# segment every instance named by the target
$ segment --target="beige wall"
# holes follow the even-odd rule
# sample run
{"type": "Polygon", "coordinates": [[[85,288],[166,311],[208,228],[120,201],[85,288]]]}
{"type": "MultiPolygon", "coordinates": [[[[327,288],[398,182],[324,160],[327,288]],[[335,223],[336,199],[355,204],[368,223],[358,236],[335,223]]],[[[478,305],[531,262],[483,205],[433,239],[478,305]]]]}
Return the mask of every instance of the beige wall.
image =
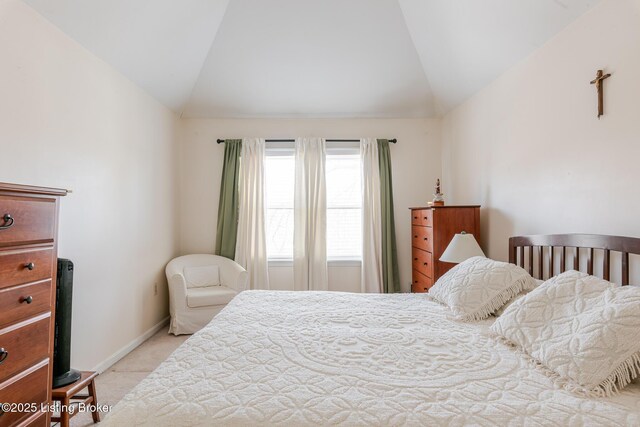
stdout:
{"type": "Polygon", "coordinates": [[[529,57],[443,119],[443,149],[444,191],[449,193],[449,201],[459,203],[481,203],[484,243],[490,257],[507,259],[507,237],[519,234],[580,232],[640,236],[640,187],[640,0],[604,0],[529,57]],[[614,75],[606,81],[605,114],[599,121],[596,117],[596,91],[589,82],[600,67],[614,75]]]}
{"type": "Polygon", "coordinates": [[[164,264],[173,256],[177,243],[175,201],[174,144],[177,120],[176,116],[108,66],[62,33],[21,2],[13,0],[0,2],[0,147],[0,181],[68,188],[74,191],[61,203],[60,241],[59,254],[76,262],[73,317],[72,363],[75,368],[89,369],[106,360],[168,315],[166,285],[163,272],[164,264]],[[154,295],[154,282],[159,283],[159,295],[154,295]]]}
{"type": "MultiPolygon", "coordinates": [[[[280,120],[275,119],[237,120],[208,120],[190,119],[182,121],[181,153],[180,248],[181,253],[210,252],[214,250],[221,169],[224,146],[215,142],[216,138],[234,138],[246,136],[258,136],[268,138],[290,138],[298,136],[321,136],[329,138],[393,137],[398,138],[398,144],[391,146],[397,238],[402,286],[405,291],[409,291],[411,276],[409,206],[422,205],[432,198],[433,184],[441,172],[439,121],[424,119],[302,119],[280,120]]],[[[330,290],[359,291],[359,266],[331,266],[329,272],[330,290]]],[[[271,287],[278,289],[292,289],[292,267],[271,267],[270,272],[271,287]]]]}

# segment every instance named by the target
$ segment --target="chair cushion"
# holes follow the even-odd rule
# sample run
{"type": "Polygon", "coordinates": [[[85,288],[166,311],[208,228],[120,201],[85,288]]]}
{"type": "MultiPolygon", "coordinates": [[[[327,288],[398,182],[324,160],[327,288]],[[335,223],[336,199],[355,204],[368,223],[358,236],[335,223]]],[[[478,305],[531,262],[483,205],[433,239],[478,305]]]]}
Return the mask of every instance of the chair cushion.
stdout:
{"type": "Polygon", "coordinates": [[[213,287],[204,287],[187,289],[187,305],[192,308],[219,305],[225,305],[233,299],[237,293],[235,290],[222,286],[215,286],[213,287]]]}
{"type": "Polygon", "coordinates": [[[220,286],[220,282],[219,267],[215,265],[205,265],[207,266],[185,267],[183,271],[187,286],[187,288],[196,288],[214,286],[220,286]]]}

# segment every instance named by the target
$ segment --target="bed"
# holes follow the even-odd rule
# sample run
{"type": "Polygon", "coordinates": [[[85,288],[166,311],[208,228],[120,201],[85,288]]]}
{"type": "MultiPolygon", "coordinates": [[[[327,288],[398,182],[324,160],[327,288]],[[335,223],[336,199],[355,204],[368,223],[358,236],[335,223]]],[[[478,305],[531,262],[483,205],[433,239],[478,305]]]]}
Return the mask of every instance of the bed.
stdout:
{"type": "MultiPolygon", "coordinates": [[[[582,398],[560,388],[513,350],[492,340],[486,332],[493,320],[465,323],[455,319],[449,310],[423,294],[401,294],[389,295],[318,292],[247,291],[237,296],[211,323],[190,338],[153,372],[117,404],[102,424],[109,426],[134,425],[166,426],[237,425],[416,425],[481,425],[567,425],[640,425],[640,383],[633,383],[614,396],[606,398],[582,398]]],[[[593,268],[594,250],[603,252],[605,267],[610,270],[610,251],[619,251],[627,273],[622,275],[628,282],[629,254],[640,253],[639,239],[559,235],[510,238],[510,261],[523,265],[539,278],[545,274],[544,262],[563,256],[563,265],[570,264],[570,253],[573,247],[585,248],[577,252],[590,255],[589,268],[593,268]]],[[[551,262],[545,273],[553,275],[558,262],[551,262]]]]}

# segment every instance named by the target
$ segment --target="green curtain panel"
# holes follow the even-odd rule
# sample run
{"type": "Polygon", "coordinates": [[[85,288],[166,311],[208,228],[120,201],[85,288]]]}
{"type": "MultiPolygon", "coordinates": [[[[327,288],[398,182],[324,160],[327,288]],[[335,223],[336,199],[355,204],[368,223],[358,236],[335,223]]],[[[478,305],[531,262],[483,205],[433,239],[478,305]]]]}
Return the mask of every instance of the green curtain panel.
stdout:
{"type": "Polygon", "coordinates": [[[242,139],[226,139],[225,143],[224,160],[221,183],[218,216],[215,250],[215,254],[234,260],[235,255],[238,222],[238,201],[239,197],[238,192],[240,161],[242,143],[242,139]]]}
{"type": "Polygon", "coordinates": [[[382,259],[383,281],[383,291],[386,293],[397,293],[401,292],[397,253],[392,183],[392,173],[391,156],[389,146],[389,141],[386,139],[378,139],[378,149],[380,173],[381,201],[382,241],[382,259]]]}

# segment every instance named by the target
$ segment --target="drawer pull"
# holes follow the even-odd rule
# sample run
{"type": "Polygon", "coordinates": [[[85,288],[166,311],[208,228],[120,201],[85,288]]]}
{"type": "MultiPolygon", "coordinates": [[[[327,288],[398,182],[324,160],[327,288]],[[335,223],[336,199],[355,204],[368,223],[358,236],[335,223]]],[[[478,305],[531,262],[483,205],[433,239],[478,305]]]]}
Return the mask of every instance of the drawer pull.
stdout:
{"type": "Polygon", "coordinates": [[[23,303],[31,304],[33,302],[33,298],[32,296],[28,296],[21,299],[22,304],[23,303]]]}
{"type": "Polygon", "coordinates": [[[429,239],[426,237],[425,236],[424,241],[427,241],[429,239]]]}
{"type": "Polygon", "coordinates": [[[419,259],[417,257],[413,259],[416,261],[419,259]]]}
{"type": "Polygon", "coordinates": [[[0,348],[0,364],[2,364],[7,358],[9,354],[9,352],[3,348],[0,348]]]}
{"type": "Polygon", "coordinates": [[[9,228],[13,226],[14,224],[14,218],[10,215],[12,214],[6,213],[8,214],[4,214],[3,218],[4,222],[4,225],[0,226],[0,230],[4,230],[9,228]]]}
{"type": "Polygon", "coordinates": [[[32,262],[31,262],[25,265],[26,270],[27,269],[31,271],[35,269],[35,264],[32,262]]]}
{"type": "Polygon", "coordinates": [[[426,266],[429,264],[426,262],[424,262],[423,265],[426,266]]]}
{"type": "Polygon", "coordinates": [[[428,220],[428,216],[427,218],[425,215],[424,220],[428,220]]]}

